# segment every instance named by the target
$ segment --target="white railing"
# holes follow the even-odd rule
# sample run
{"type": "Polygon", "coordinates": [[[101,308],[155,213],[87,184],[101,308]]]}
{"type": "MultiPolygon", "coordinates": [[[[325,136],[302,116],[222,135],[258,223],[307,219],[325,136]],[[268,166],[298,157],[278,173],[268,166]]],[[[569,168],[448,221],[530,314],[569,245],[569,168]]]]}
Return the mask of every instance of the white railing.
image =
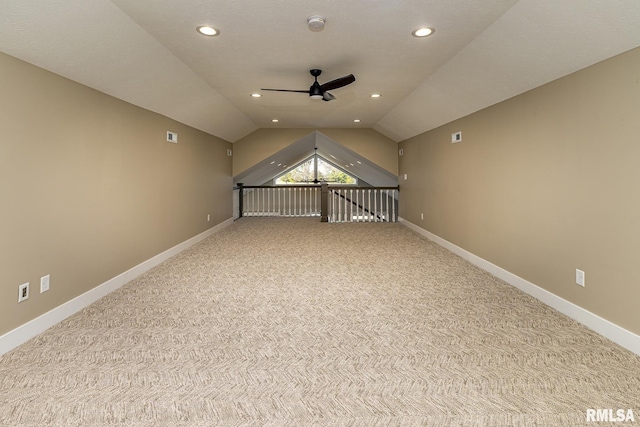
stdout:
{"type": "Polygon", "coordinates": [[[398,202],[399,192],[398,187],[375,187],[329,186],[324,182],[322,185],[247,186],[238,183],[238,193],[237,197],[239,217],[248,216],[272,217],[276,216],[293,217],[321,217],[322,222],[396,222],[398,218],[398,202]]]}
{"type": "Polygon", "coordinates": [[[258,186],[243,187],[242,216],[275,216],[298,217],[321,216],[321,199],[320,201],[321,190],[321,186],[299,186],[289,185],[287,186],[258,186]]]}
{"type": "Polygon", "coordinates": [[[329,187],[328,212],[328,216],[329,222],[397,222],[397,211],[398,189],[394,188],[366,187],[329,187]]]}

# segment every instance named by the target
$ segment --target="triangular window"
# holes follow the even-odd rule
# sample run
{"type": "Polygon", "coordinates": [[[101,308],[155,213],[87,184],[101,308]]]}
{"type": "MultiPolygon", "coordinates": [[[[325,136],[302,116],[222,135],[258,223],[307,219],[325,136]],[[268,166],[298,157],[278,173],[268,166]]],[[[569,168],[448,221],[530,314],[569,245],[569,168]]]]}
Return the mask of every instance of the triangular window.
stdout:
{"type": "Polygon", "coordinates": [[[357,185],[357,178],[351,175],[319,156],[314,155],[276,178],[274,181],[276,185],[291,185],[312,184],[325,181],[330,184],[349,185],[357,185]]]}

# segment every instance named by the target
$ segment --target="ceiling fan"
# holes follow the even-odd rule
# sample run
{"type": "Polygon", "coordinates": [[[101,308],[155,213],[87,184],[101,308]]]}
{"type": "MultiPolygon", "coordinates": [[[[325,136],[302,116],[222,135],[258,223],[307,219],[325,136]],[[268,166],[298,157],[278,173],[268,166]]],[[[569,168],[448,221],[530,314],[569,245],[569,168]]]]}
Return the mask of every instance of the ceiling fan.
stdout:
{"type": "Polygon", "coordinates": [[[353,74],[350,74],[328,82],[323,84],[319,84],[317,79],[323,71],[319,69],[311,69],[310,73],[315,79],[315,80],[308,90],[269,89],[260,89],[266,91],[294,92],[301,93],[306,93],[313,99],[322,99],[325,101],[330,101],[336,98],[332,94],[327,91],[337,89],[348,85],[354,82],[355,78],[353,74]]]}

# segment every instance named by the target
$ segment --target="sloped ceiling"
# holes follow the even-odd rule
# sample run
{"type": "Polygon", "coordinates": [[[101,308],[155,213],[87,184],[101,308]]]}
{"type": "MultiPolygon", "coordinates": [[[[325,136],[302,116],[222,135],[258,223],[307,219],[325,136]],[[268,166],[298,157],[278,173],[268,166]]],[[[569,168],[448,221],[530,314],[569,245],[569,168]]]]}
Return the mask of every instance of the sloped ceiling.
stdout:
{"type": "Polygon", "coordinates": [[[373,186],[380,187],[389,187],[397,185],[397,176],[389,172],[318,131],[313,131],[311,133],[258,163],[234,177],[234,186],[241,182],[245,185],[262,185],[280,175],[316,153],[323,158],[347,171],[348,173],[373,186]]]}
{"type": "Polygon", "coordinates": [[[366,127],[374,129],[398,142],[640,45],[640,0],[450,0],[437,2],[373,0],[356,0],[340,2],[244,0],[240,1],[216,0],[50,0],[43,2],[0,0],[0,51],[16,57],[96,89],[233,142],[261,127],[310,128],[366,127]],[[334,91],[335,102],[312,101],[305,94],[265,92],[256,100],[248,95],[265,87],[306,90],[313,81],[307,70],[322,68],[321,83],[353,72],[356,83],[334,91]],[[328,23],[322,32],[310,32],[306,25],[307,16],[322,14],[328,23]],[[222,31],[218,37],[206,38],[196,33],[195,26],[209,23],[222,31]],[[436,28],[435,34],[425,40],[412,37],[410,31],[424,25],[436,28]],[[383,94],[378,100],[369,97],[374,92],[383,94]]]}

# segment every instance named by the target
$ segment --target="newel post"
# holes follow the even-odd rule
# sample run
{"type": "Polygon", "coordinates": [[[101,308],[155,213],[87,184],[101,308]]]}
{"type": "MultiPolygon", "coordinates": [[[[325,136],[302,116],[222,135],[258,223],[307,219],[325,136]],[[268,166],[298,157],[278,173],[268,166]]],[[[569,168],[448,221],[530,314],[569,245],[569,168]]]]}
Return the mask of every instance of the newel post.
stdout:
{"type": "Polygon", "coordinates": [[[328,183],[322,181],[321,186],[321,222],[329,222],[328,215],[328,198],[329,194],[328,187],[328,183]]]}
{"type": "Polygon", "coordinates": [[[239,218],[243,217],[243,200],[244,198],[243,183],[239,183],[238,182],[237,187],[239,191],[238,198],[239,214],[239,218]]]}

